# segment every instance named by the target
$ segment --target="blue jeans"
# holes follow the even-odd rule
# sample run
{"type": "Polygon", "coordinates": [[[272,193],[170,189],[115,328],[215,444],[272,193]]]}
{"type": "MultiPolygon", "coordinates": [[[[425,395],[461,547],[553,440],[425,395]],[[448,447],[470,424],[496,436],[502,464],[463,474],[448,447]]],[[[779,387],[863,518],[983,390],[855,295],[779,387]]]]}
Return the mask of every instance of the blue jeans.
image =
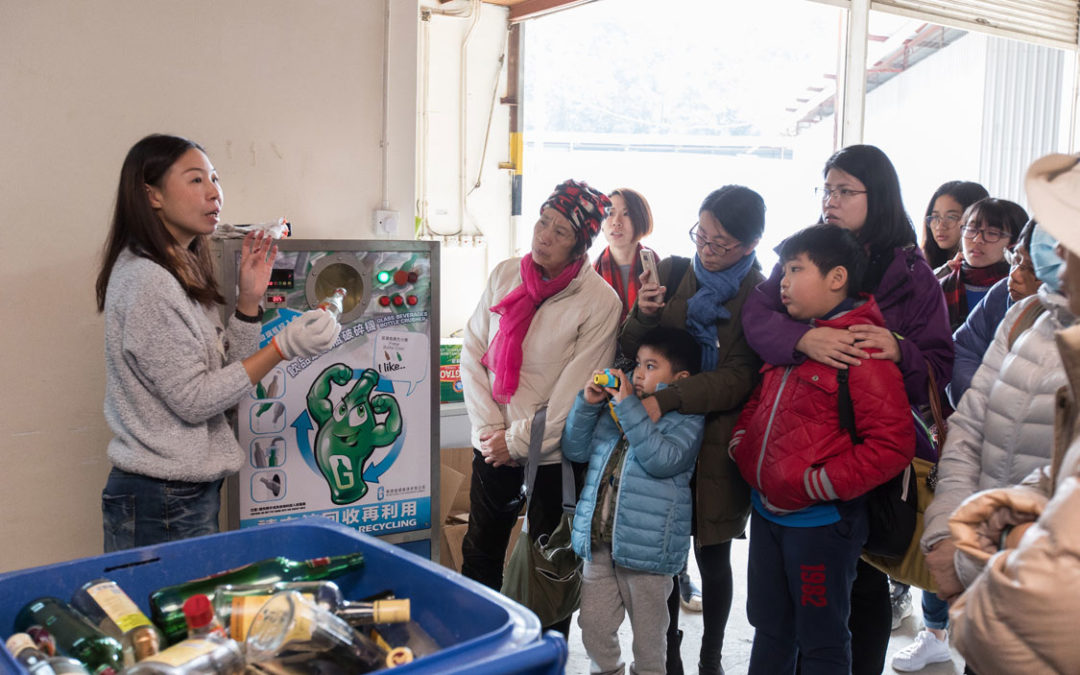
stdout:
{"type": "Polygon", "coordinates": [[[104,552],[110,552],[194,537],[218,532],[219,492],[223,480],[201,483],[163,480],[123,471],[113,467],[102,494],[102,505],[104,540],[104,552]]]}
{"type": "Polygon", "coordinates": [[[934,629],[943,630],[947,628],[949,621],[949,607],[948,603],[932,592],[923,590],[921,603],[925,626],[934,629]]]}

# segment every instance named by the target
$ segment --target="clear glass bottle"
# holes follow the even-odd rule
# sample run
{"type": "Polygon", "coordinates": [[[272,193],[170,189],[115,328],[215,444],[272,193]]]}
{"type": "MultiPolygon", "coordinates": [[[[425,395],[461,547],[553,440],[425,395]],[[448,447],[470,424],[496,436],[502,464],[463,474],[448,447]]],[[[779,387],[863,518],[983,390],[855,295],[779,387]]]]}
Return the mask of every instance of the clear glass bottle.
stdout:
{"type": "Polygon", "coordinates": [[[10,636],[6,643],[7,650],[14,656],[15,660],[33,675],[89,675],[89,671],[76,659],[60,656],[49,656],[38,648],[34,641],[27,633],[19,632],[10,636]]]}
{"type": "Polygon", "coordinates": [[[345,600],[338,586],[330,581],[313,581],[309,582],[282,582],[258,585],[222,585],[215,590],[213,603],[216,614],[227,627],[231,638],[242,641],[246,638],[247,628],[265,602],[274,594],[288,590],[297,591],[307,600],[343,619],[351,625],[389,624],[410,621],[410,603],[408,599],[389,599],[370,602],[355,602],[345,600]]]}
{"type": "Polygon", "coordinates": [[[340,315],[343,313],[344,299],[347,294],[347,289],[340,287],[335,289],[331,295],[321,300],[317,306],[317,308],[326,310],[332,314],[334,318],[340,320],[340,315]]]}
{"type": "Polygon", "coordinates": [[[360,568],[364,560],[362,553],[358,552],[339,556],[318,558],[305,561],[294,561],[283,557],[271,558],[206,577],[163,588],[153,593],[150,598],[151,616],[154,622],[163,632],[170,644],[186,638],[187,626],[182,609],[183,602],[192,595],[199,593],[211,596],[218,585],[235,584],[270,584],[282,581],[306,581],[334,578],[360,568]]]}
{"type": "Polygon", "coordinates": [[[34,600],[22,607],[16,616],[14,627],[16,631],[24,631],[30,626],[39,625],[45,628],[55,639],[58,652],[62,655],[71,656],[84,664],[92,674],[101,675],[111,672],[119,672],[123,666],[123,652],[120,642],[102,632],[70,605],[59,598],[45,596],[34,600]]]}
{"type": "Polygon", "coordinates": [[[243,653],[239,644],[234,640],[215,635],[184,640],[144,660],[124,671],[124,675],[236,675],[243,672],[245,665],[243,653]]]}
{"type": "Polygon", "coordinates": [[[223,638],[228,637],[226,632],[215,613],[209,598],[203,594],[195,594],[187,599],[182,607],[188,630],[188,639],[205,637],[209,635],[216,635],[223,638]]]}
{"type": "Polygon", "coordinates": [[[131,665],[161,650],[164,645],[164,637],[125,592],[112,580],[98,578],[85,584],[73,595],[71,604],[104,633],[119,641],[123,650],[125,665],[131,665]]]}
{"type": "Polygon", "coordinates": [[[302,664],[318,673],[320,668],[338,669],[352,673],[364,673],[398,664],[388,660],[388,652],[329,611],[304,598],[297,591],[284,591],[274,595],[264,604],[251,624],[246,640],[246,655],[250,663],[270,662],[286,667],[302,664]]]}

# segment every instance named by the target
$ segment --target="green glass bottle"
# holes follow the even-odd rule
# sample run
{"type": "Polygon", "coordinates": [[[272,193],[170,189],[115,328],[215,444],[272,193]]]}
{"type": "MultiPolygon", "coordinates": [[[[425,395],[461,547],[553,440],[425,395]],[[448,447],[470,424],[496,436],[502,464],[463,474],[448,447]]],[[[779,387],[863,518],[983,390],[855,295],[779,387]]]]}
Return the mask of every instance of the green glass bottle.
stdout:
{"type": "Polygon", "coordinates": [[[272,558],[158,590],[150,596],[151,618],[162,631],[170,645],[187,637],[187,627],[182,609],[184,601],[192,595],[199,593],[213,597],[217,586],[229,584],[270,584],[283,581],[312,581],[334,578],[355,570],[363,565],[363,556],[360,552],[338,556],[318,558],[304,561],[295,561],[282,557],[272,558]]]}
{"type": "Polygon", "coordinates": [[[15,631],[24,631],[32,625],[42,625],[54,638],[59,652],[82,662],[92,673],[119,672],[123,669],[123,651],[120,643],[102,632],[64,601],[54,597],[41,597],[30,602],[21,609],[15,618],[15,631]]]}

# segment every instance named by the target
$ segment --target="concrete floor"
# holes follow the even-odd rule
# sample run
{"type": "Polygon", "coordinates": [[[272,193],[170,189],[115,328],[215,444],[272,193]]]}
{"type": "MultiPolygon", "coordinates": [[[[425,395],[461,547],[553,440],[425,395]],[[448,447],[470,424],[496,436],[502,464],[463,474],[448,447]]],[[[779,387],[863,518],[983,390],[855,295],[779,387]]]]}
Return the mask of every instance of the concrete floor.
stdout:
{"type": "MultiPolygon", "coordinates": [[[[739,675],[747,672],[753,634],[753,630],[746,617],[746,577],[748,544],[746,540],[735,540],[732,549],[732,564],[735,575],[734,599],[725,637],[723,664],[728,675],[739,675]]],[[[688,675],[696,673],[697,654],[702,632],[701,613],[682,612],[679,627],[685,631],[682,646],[683,663],[688,675]]],[[[904,620],[900,628],[893,632],[889,647],[885,673],[898,673],[890,667],[893,654],[911,643],[922,626],[919,591],[913,591],[914,614],[904,620]]],[[[590,663],[583,647],[575,616],[569,638],[569,657],[566,670],[567,675],[588,675],[590,663]]],[[[936,664],[917,672],[927,675],[959,674],[963,672],[963,659],[953,649],[953,662],[936,664]]],[[[632,660],[631,635],[628,621],[624,623],[619,633],[624,657],[627,663],[632,660]]],[[[698,580],[699,576],[694,558],[690,555],[690,572],[693,579],[698,580]]]]}

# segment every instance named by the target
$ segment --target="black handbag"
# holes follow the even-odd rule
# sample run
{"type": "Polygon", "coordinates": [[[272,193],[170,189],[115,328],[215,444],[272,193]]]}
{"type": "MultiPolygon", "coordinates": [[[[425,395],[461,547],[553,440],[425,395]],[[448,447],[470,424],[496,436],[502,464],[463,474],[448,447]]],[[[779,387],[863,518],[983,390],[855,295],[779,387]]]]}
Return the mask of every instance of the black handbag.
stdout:
{"type": "MultiPolygon", "coordinates": [[[[542,626],[550,626],[569,617],[579,607],[583,564],[571,546],[572,522],[576,499],[574,473],[570,463],[564,456],[562,463],[563,514],[558,525],[550,535],[542,535],[534,539],[528,532],[527,521],[505,568],[501,593],[536,612],[542,626]]],[[[531,430],[528,461],[525,472],[526,504],[532,496],[546,420],[546,408],[541,408],[534,417],[531,430]]]]}

